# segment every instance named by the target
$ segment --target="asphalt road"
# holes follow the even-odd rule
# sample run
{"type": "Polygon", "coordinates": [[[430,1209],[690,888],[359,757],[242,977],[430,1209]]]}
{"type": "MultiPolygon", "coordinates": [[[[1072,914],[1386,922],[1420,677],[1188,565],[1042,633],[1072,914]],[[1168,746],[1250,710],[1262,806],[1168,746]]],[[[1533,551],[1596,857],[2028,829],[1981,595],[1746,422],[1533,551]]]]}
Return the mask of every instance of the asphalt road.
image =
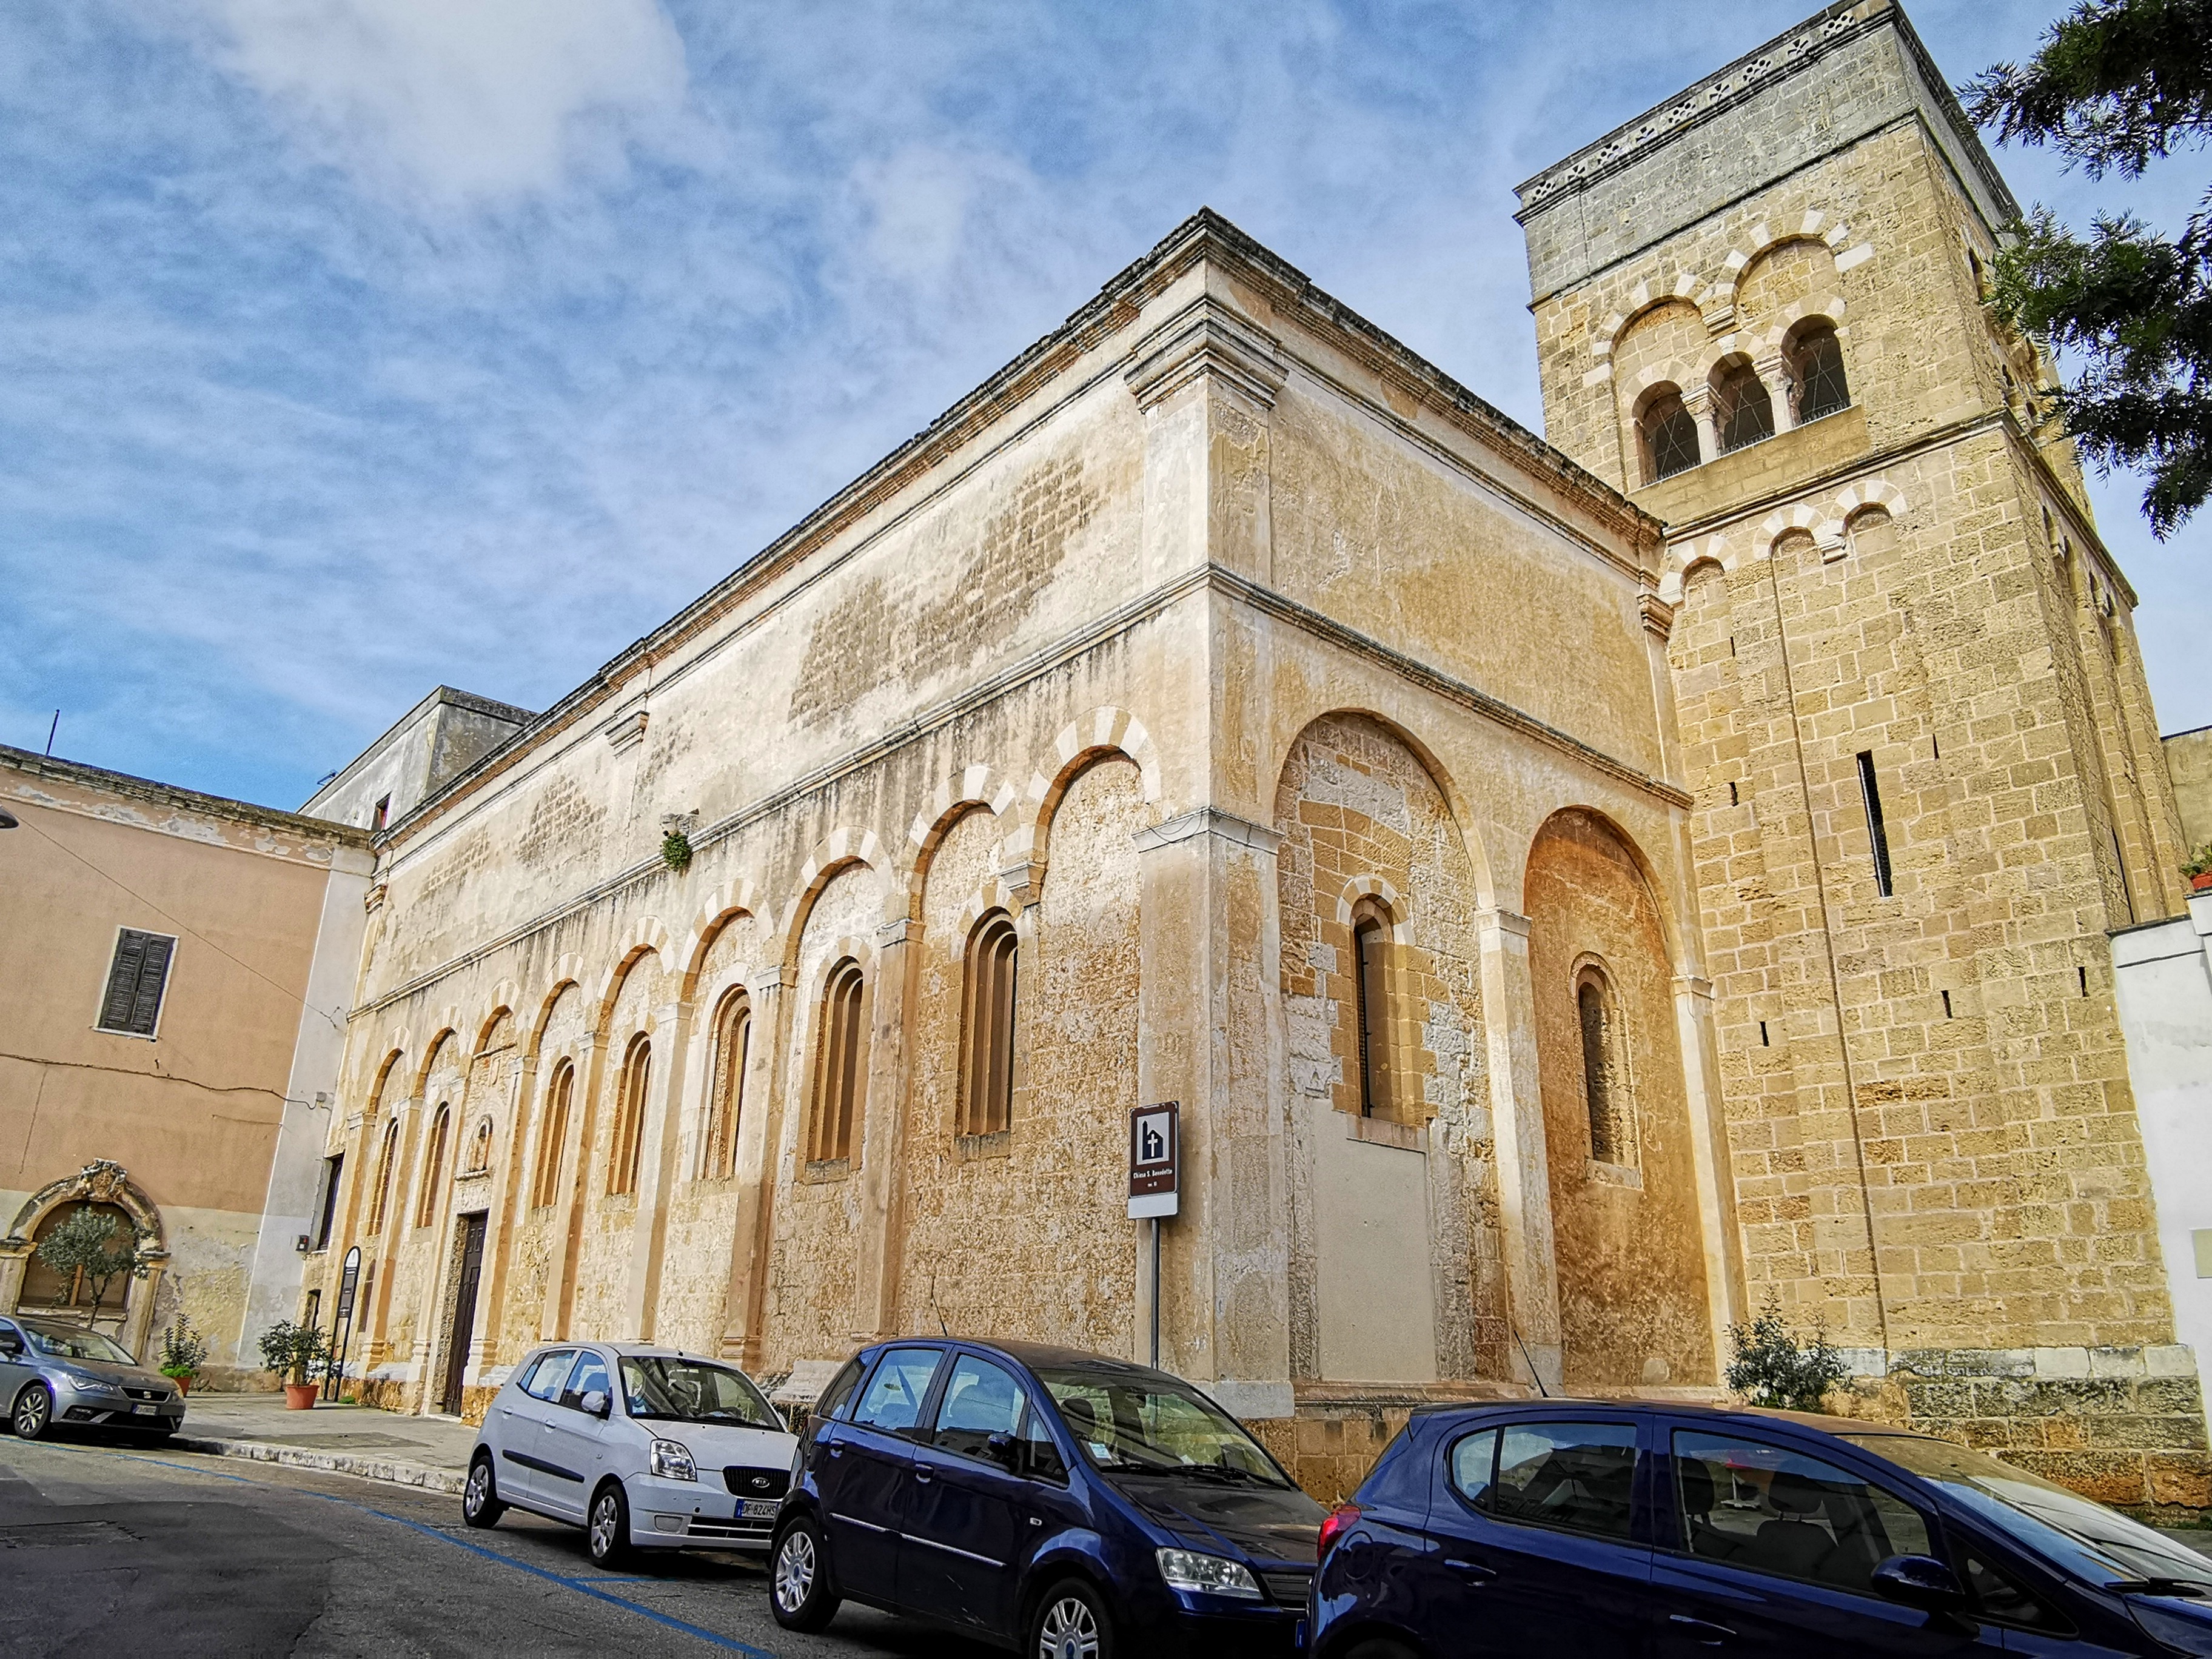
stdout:
{"type": "Polygon", "coordinates": [[[763,1571],[737,1556],[690,1555],[615,1577],[597,1571],[585,1554],[581,1532],[512,1512],[489,1532],[465,1527],[456,1498],[334,1475],[84,1438],[30,1443],[0,1437],[0,1659],[106,1652],[240,1656],[592,1655],[594,1659],[644,1659],[721,1652],[791,1659],[811,1656],[899,1655],[904,1659],[972,1659],[992,1650],[848,1605],[823,1635],[797,1638],[773,1623],[763,1571]]]}

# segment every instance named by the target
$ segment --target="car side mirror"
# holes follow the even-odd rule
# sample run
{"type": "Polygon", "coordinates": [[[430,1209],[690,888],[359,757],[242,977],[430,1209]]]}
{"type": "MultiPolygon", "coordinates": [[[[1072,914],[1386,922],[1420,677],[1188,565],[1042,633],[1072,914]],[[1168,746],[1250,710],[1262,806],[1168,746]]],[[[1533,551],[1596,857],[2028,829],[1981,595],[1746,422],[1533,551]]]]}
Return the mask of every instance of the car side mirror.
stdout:
{"type": "Polygon", "coordinates": [[[1016,1461],[1016,1443],[1012,1435],[1003,1431],[989,1434],[985,1443],[986,1454],[992,1461],[1010,1470],[1014,1468],[1016,1461]]]}
{"type": "Polygon", "coordinates": [[[588,1414],[604,1419],[611,1415],[611,1399],[605,1390],[592,1389],[584,1394],[580,1401],[580,1408],[588,1414]]]}
{"type": "Polygon", "coordinates": [[[1955,1613],[1968,1607],[1968,1596],[1952,1570],[1938,1560],[1925,1556],[1898,1555],[1887,1558],[1875,1568],[1869,1583],[1875,1592],[1886,1599],[1933,1613],[1955,1613]]]}

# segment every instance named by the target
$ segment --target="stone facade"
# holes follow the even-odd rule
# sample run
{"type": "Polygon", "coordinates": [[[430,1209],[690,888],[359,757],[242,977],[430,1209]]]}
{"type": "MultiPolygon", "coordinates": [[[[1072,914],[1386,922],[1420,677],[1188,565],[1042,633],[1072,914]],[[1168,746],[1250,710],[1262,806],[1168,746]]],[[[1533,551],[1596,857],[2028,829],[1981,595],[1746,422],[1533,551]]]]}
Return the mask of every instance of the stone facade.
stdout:
{"type": "Polygon", "coordinates": [[[2096,535],[2069,445],[2039,410],[2049,365],[1990,321],[1978,289],[2012,200],[1899,10],[1873,0],[1833,7],[1522,188],[1550,438],[1669,525],[1665,600],[1678,608],[1669,647],[1705,954],[1711,977],[1746,1295],[1826,1316],[1867,1372],[1869,1407],[2018,1453],[2106,1498],[2168,1507],[2205,1504],[2205,1435],[2194,1364],[2178,1349],[2105,936],[2181,908],[2182,833],[2129,615],[2135,596],[2096,535]],[[1669,452],[1664,424],[1678,405],[1695,425],[1694,447],[1669,452]],[[1848,394],[1814,362],[1831,331],[1848,394]]]}

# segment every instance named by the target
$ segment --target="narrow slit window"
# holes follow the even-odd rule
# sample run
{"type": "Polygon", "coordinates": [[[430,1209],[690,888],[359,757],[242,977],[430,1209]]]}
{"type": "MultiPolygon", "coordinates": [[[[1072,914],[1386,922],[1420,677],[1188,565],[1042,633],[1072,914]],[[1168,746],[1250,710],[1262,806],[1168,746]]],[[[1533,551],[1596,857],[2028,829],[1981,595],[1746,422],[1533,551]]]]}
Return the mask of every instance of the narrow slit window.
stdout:
{"type": "Polygon", "coordinates": [[[334,1223],[343,1160],[343,1153],[326,1158],[324,1161],[321,1198],[318,1207],[319,1216],[314,1238],[313,1249],[319,1252],[328,1249],[334,1223]]]}
{"type": "Polygon", "coordinates": [[[1869,830],[1878,894],[1886,899],[1893,894],[1893,872],[1872,751],[1860,751],[1856,757],[1869,830]]]}
{"type": "Polygon", "coordinates": [[[971,1136],[996,1133],[1011,1128],[1018,938],[1011,917],[1000,911],[984,920],[971,935],[966,964],[964,1024],[964,1075],[959,1133],[971,1136]]]}
{"type": "Polygon", "coordinates": [[[176,941],[174,937],[128,928],[119,929],[97,1024],[103,1031],[149,1037],[155,1036],[176,941]]]}
{"type": "Polygon", "coordinates": [[[430,1225],[436,1215],[441,1176],[445,1157],[450,1115],[447,1106],[441,1103],[435,1114],[426,1149],[416,1222],[417,1228],[430,1225]]]}
{"type": "Polygon", "coordinates": [[[641,1149],[645,1100],[650,1076],[651,1055],[649,1039],[641,1033],[629,1044],[620,1077],[607,1190],[610,1197],[635,1194],[641,1149]]]}
{"type": "Polygon", "coordinates": [[[1942,1000],[1945,1019],[1949,1021],[1953,1017],[1951,993],[1947,989],[1942,992],[1942,1000]]]}
{"type": "Polygon", "coordinates": [[[396,1118],[387,1125],[383,1136],[367,1232],[372,1236],[380,1234],[385,1224],[398,1157],[400,1124],[396,1118]]]}
{"type": "Polygon", "coordinates": [[[390,814],[391,797],[388,793],[375,803],[371,827],[373,832],[380,832],[388,826],[390,814]]]}
{"type": "Polygon", "coordinates": [[[740,990],[726,998],[716,1026],[715,1060],[708,1120],[701,1151],[700,1176],[708,1179],[725,1177],[733,1171],[737,1131],[742,1107],[745,1073],[749,1063],[751,1023],[749,998],[740,990]]]}
{"type": "Polygon", "coordinates": [[[1387,937],[1383,918],[1370,913],[1356,921],[1353,932],[1357,1062],[1359,1114],[1363,1116],[1389,1115],[1388,1011],[1384,946],[1387,937]]]}
{"type": "Polygon", "coordinates": [[[533,1208],[544,1208],[556,1202],[574,1080],[574,1065],[564,1059],[556,1069],[549,1089],[545,1121],[542,1126],[532,1202],[533,1208]]]}
{"type": "Polygon", "coordinates": [[[1633,1113],[1630,1103],[1614,998],[1609,981],[1594,966],[1580,975],[1576,988],[1592,1162],[1619,1167],[1633,1167],[1638,1162],[1633,1113]]]}
{"type": "Polygon", "coordinates": [[[811,1162],[836,1162],[850,1158],[852,1133],[866,1077],[864,1021],[865,978],[858,963],[847,957],[832,969],[824,989],[816,1081],[816,1111],[810,1154],[811,1162]]]}
{"type": "Polygon", "coordinates": [[[1759,1034],[1762,1046],[1771,1046],[1768,1023],[1763,1020],[1759,1022],[1759,1034]]]}

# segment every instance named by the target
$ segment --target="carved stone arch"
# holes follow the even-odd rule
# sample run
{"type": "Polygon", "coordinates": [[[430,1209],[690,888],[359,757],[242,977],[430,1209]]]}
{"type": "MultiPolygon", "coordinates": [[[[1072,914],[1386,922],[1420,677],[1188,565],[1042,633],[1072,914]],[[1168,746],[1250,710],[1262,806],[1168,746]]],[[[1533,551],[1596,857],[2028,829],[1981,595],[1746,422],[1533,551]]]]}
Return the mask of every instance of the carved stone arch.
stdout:
{"type": "Polygon", "coordinates": [[[480,1023],[471,1052],[472,1058],[485,1053],[501,1022],[505,1019],[511,1025],[514,1024],[514,1006],[520,999],[520,988],[510,981],[502,981],[492,992],[492,1010],[480,1023]]]}
{"type": "Polygon", "coordinates": [[[565,953],[556,961],[552,981],[534,1014],[526,1051],[526,1057],[534,1063],[540,1054],[551,1019],[563,994],[573,988],[581,994],[586,963],[579,953],[565,953]]]}
{"type": "Polygon", "coordinates": [[[842,935],[825,942],[820,961],[798,988],[800,1008],[811,1008],[820,999],[830,974],[838,964],[849,958],[857,963],[872,985],[878,969],[876,943],[872,939],[855,935],[842,935]]]}
{"type": "Polygon", "coordinates": [[[1078,774],[1103,754],[1118,753],[1133,763],[1139,769],[1142,799],[1157,805],[1163,794],[1159,757],[1149,733],[1135,715],[1110,705],[1091,709],[1063,728],[1054,738],[1053,772],[1033,771],[1020,807],[1020,818],[1001,853],[1007,866],[1025,863],[1042,866],[1048,860],[1051,818],[1078,774]]]}
{"type": "Polygon", "coordinates": [[[1632,291],[1623,309],[1608,314],[1594,330],[1593,355],[1601,358],[1608,357],[1614,352],[1628,331],[1650,311],[1680,300],[1696,305],[1703,285],[1694,273],[1678,267],[1670,277],[1662,276],[1656,286],[1650,279],[1639,282],[1632,291]]]}
{"type": "Polygon", "coordinates": [[[449,1005],[437,1015],[435,1034],[424,1047],[422,1059],[413,1073],[407,1098],[418,1099],[425,1096],[429,1080],[443,1056],[446,1046],[457,1038],[459,1017],[459,1008],[449,1005]]]}
{"type": "Polygon", "coordinates": [[[1811,295],[1791,302],[1777,313],[1772,322],[1759,337],[1763,349],[1771,351],[1780,351],[1791,331],[1808,319],[1824,320],[1833,326],[1838,339],[1850,339],[1850,330],[1845,321],[1847,304],[1841,294],[1811,295]]]}
{"type": "Polygon", "coordinates": [[[953,927],[941,945],[950,958],[959,959],[966,950],[969,939],[981,918],[994,911],[1004,911],[1021,927],[1029,893],[1015,891],[994,876],[986,880],[963,904],[956,916],[953,927]]]}
{"type": "Polygon", "coordinates": [[[1806,530],[1811,533],[1817,547],[1826,555],[1843,546],[1845,527],[1842,518],[1812,504],[1801,502],[1790,507],[1778,509],[1763,522],[1753,536],[1753,557],[1762,560],[1771,558],[1776,541],[1791,530],[1806,530]]]}
{"type": "MultiPolygon", "coordinates": [[[[1702,973],[1680,917],[1668,899],[1658,870],[1636,837],[1619,820],[1601,808],[1583,803],[1572,803],[1556,808],[1540,823],[1528,846],[1532,850],[1555,823],[1577,817],[1597,824],[1625,852],[1639,877],[1656,913],[1668,963],[1677,975],[1696,976],[1702,973]]],[[[1528,868],[1528,854],[1524,851],[1522,867],[1528,868]]]]}
{"type": "Polygon", "coordinates": [[[766,908],[760,903],[755,884],[749,878],[721,884],[708,896],[693,921],[680,969],[680,997],[688,1002],[694,997],[705,959],[723,931],[742,916],[751,916],[772,934],[774,922],[766,908]]]}
{"type": "Polygon", "coordinates": [[[1667,568],[1661,580],[1657,597],[1670,605],[1680,605],[1687,591],[1691,575],[1701,566],[1711,564],[1728,573],[1736,569],[1737,555],[1734,545],[1725,535],[1717,532],[1701,538],[1693,538],[1669,545],[1667,568]]]}
{"type": "Polygon", "coordinates": [[[1893,518],[1903,518],[1910,505],[1903,492],[1883,477],[1875,477],[1857,480],[1842,490],[1835,499],[1835,517],[1846,523],[1862,508],[1871,506],[1882,507],[1893,518]]]}
{"type": "Polygon", "coordinates": [[[596,1000],[590,1029],[597,1039],[605,1042],[611,1035],[611,1025],[620,996],[638,964],[649,956],[665,969],[668,958],[665,932],[658,922],[647,919],[650,927],[634,927],[614,968],[607,974],[603,988],[596,1000]]]}
{"type": "Polygon", "coordinates": [[[395,1030],[386,1039],[393,1044],[376,1067],[374,1078],[363,1102],[364,1109],[374,1114],[381,1114],[396,1103],[386,1097],[394,1072],[398,1071],[404,1059],[405,1048],[400,1039],[403,1034],[395,1030]]]}
{"type": "Polygon", "coordinates": [[[811,913],[830,882],[849,866],[864,866],[875,879],[884,921],[898,920],[903,889],[891,872],[890,860],[874,832],[841,825],[816,845],[803,860],[799,872],[799,891],[787,909],[780,934],[777,953],[788,979],[796,975],[799,951],[811,913]]]}
{"type": "Polygon", "coordinates": [[[1738,243],[1722,262],[1731,314],[1737,307],[1745,275],[1762,258],[1786,244],[1800,241],[1823,242],[1836,258],[1838,272],[1873,257],[1872,246],[1863,243],[1848,255],[1845,251],[1850,240],[1850,225],[1841,221],[1832,222],[1822,210],[1807,210],[1793,226],[1786,222],[1778,232],[1768,221],[1753,225],[1744,241],[1738,243]]]}
{"type": "Polygon", "coordinates": [[[138,1239],[144,1275],[126,1277],[118,1337],[124,1346],[143,1359],[162,1276],[171,1256],[159,1207],[129,1176],[125,1168],[109,1160],[94,1160],[71,1176],[52,1182],[36,1191],[18,1208],[4,1237],[0,1237],[0,1310],[13,1311],[18,1307],[37,1228],[46,1216],[63,1204],[86,1203],[114,1206],[124,1212],[138,1239]]]}
{"type": "Polygon", "coordinates": [[[939,845],[956,823],[977,811],[991,813],[1005,841],[1021,821],[1016,811],[1022,796],[1013,784],[987,765],[977,763],[943,779],[913,819],[902,854],[902,916],[919,921],[926,889],[939,845]]]}

